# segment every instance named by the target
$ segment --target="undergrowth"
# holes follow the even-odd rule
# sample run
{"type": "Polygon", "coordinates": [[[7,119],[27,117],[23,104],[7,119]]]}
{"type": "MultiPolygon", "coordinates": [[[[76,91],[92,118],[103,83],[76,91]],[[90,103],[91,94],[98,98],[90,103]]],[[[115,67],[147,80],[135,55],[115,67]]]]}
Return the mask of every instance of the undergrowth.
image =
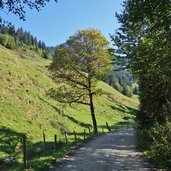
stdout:
{"type": "Polygon", "coordinates": [[[138,136],[137,140],[138,146],[140,150],[144,151],[145,156],[149,159],[154,166],[158,168],[163,168],[169,170],[171,169],[171,124],[170,122],[166,122],[164,125],[160,125],[157,123],[153,126],[149,128],[145,127],[138,128],[137,135],[138,136]]]}

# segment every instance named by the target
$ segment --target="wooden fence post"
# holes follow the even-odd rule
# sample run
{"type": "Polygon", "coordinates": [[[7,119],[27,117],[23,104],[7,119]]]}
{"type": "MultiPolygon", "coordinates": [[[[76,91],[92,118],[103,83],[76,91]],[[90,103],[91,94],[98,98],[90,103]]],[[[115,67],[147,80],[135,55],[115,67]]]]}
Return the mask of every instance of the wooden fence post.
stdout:
{"type": "Polygon", "coordinates": [[[67,133],[65,130],[65,138],[66,144],[68,144],[68,140],[67,133]]]}
{"type": "Polygon", "coordinates": [[[44,153],[46,153],[46,141],[45,132],[43,130],[43,145],[44,153]]]}
{"type": "Polygon", "coordinates": [[[89,133],[91,132],[90,127],[88,127],[89,133]]]}
{"type": "Polygon", "coordinates": [[[56,151],[57,147],[57,135],[55,133],[54,138],[54,148],[56,151]]]}
{"type": "Polygon", "coordinates": [[[84,141],[86,137],[85,133],[86,135],[86,130],[84,128],[84,141]]]}
{"type": "Polygon", "coordinates": [[[107,122],[106,121],[106,125],[109,132],[111,131],[111,130],[107,122]]]}
{"type": "Polygon", "coordinates": [[[74,130],[74,135],[75,143],[77,141],[76,132],[74,130]]]}
{"type": "Polygon", "coordinates": [[[24,133],[23,138],[23,158],[24,164],[24,168],[27,168],[28,165],[27,160],[27,151],[26,140],[26,136],[24,133]]]}

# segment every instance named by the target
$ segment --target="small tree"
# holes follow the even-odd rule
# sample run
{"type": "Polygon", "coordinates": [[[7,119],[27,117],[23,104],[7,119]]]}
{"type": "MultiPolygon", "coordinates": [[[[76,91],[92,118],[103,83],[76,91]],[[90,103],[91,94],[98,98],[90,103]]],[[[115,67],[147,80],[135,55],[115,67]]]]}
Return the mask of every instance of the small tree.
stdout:
{"type": "Polygon", "coordinates": [[[16,48],[16,45],[14,37],[13,37],[9,35],[8,38],[9,36],[8,41],[6,47],[10,49],[12,49],[16,48]]]}
{"type": "Polygon", "coordinates": [[[7,34],[3,34],[5,35],[0,34],[0,44],[5,47],[6,47],[9,39],[9,35],[7,34]]]}
{"type": "Polygon", "coordinates": [[[49,69],[53,71],[53,79],[58,82],[62,80],[62,83],[57,90],[52,90],[51,93],[58,101],[66,103],[78,103],[90,106],[90,108],[93,125],[94,133],[97,133],[97,126],[94,107],[94,96],[98,94],[100,91],[97,86],[97,81],[105,75],[107,71],[111,70],[111,66],[112,60],[111,62],[110,56],[108,52],[108,42],[104,36],[102,35],[100,31],[93,29],[88,29],[84,30],[81,30],[67,40],[65,44],[60,45],[57,49],[52,63],[49,69]]]}

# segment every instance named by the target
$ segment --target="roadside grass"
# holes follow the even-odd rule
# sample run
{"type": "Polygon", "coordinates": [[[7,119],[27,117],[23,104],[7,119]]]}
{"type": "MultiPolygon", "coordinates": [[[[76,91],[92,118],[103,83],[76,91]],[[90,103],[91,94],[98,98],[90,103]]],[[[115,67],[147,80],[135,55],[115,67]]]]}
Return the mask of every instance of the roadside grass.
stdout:
{"type": "MultiPolygon", "coordinates": [[[[0,170],[22,170],[23,165],[22,152],[22,138],[23,134],[26,134],[28,143],[28,152],[29,166],[30,170],[46,170],[53,165],[57,158],[59,158],[70,149],[74,147],[74,139],[73,130],[77,133],[78,142],[84,140],[84,129],[86,129],[86,135],[89,131],[88,128],[92,129],[92,122],[88,106],[78,105],[70,106],[61,104],[50,97],[46,96],[49,89],[57,86],[50,77],[50,74],[48,70],[48,66],[51,62],[50,60],[46,60],[32,54],[34,58],[29,56],[29,52],[21,51],[12,51],[0,46],[0,88],[1,92],[0,97],[0,170]],[[56,152],[53,147],[54,135],[57,134],[58,142],[63,141],[65,136],[62,134],[66,131],[70,139],[69,145],[63,144],[56,152]],[[47,146],[48,149],[46,154],[43,153],[43,143],[42,131],[44,131],[46,136],[47,146]]],[[[106,121],[111,128],[118,127],[118,124],[122,126],[133,121],[135,117],[135,114],[138,110],[138,97],[134,96],[130,98],[124,96],[105,83],[99,82],[99,87],[103,90],[103,94],[95,99],[95,109],[99,131],[102,133],[102,128],[106,128],[106,121]]],[[[103,130],[107,132],[107,128],[103,130]]]]}
{"type": "Polygon", "coordinates": [[[149,159],[150,163],[159,170],[162,169],[170,170],[171,168],[171,143],[170,145],[171,139],[171,123],[169,122],[165,123],[165,125],[162,125],[156,124],[150,127],[138,127],[137,132],[137,143],[139,150],[143,151],[146,158],[149,159]]]}
{"type": "MultiPolygon", "coordinates": [[[[65,142],[65,137],[66,136],[62,135],[58,139],[57,147],[56,151],[54,147],[54,142],[52,141],[47,140],[46,143],[46,151],[44,152],[43,144],[42,141],[34,143],[28,141],[27,143],[28,163],[28,170],[35,171],[44,171],[48,170],[54,166],[57,162],[60,163],[60,161],[63,157],[72,153],[76,148],[80,147],[83,143],[92,139],[93,138],[102,134],[109,132],[109,131],[104,124],[103,129],[104,130],[98,129],[103,132],[97,132],[99,133],[95,136],[92,132],[90,134],[86,129],[86,133],[82,132],[76,133],[77,139],[76,141],[73,133],[68,133],[67,135],[68,139],[68,143],[65,142]],[[84,138],[85,135],[85,140],[84,138]]],[[[7,161],[4,164],[4,161],[0,160],[0,169],[3,170],[7,170],[11,171],[15,170],[17,171],[24,170],[22,159],[22,153],[21,148],[17,153],[18,158],[17,162],[7,161]]],[[[110,126],[111,131],[117,131],[118,129],[132,127],[132,126],[129,122],[125,123],[126,122],[121,122],[110,126]]],[[[12,151],[11,144],[8,148],[12,151]]],[[[14,154],[12,155],[16,157],[16,153],[14,154]]],[[[13,146],[14,149],[17,146],[13,146]]],[[[20,134],[20,138],[21,140],[21,136],[20,134]]]]}

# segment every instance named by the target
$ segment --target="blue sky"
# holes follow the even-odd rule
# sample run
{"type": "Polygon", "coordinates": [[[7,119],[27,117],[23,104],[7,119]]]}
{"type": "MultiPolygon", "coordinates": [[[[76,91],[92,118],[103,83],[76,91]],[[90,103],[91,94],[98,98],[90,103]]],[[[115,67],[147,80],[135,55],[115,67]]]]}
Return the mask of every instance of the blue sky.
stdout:
{"type": "Polygon", "coordinates": [[[122,9],[121,2],[122,4],[123,0],[58,0],[58,3],[56,3],[52,0],[51,2],[44,7],[39,13],[34,10],[27,10],[26,17],[26,21],[20,21],[17,17],[10,14],[3,14],[6,19],[12,22],[15,26],[17,28],[22,26],[25,30],[29,31],[40,40],[42,40],[49,46],[55,46],[64,42],[79,29],[94,28],[101,30],[102,34],[110,41],[109,33],[113,33],[117,29],[119,25],[115,17],[115,11],[120,12],[122,9]]]}

